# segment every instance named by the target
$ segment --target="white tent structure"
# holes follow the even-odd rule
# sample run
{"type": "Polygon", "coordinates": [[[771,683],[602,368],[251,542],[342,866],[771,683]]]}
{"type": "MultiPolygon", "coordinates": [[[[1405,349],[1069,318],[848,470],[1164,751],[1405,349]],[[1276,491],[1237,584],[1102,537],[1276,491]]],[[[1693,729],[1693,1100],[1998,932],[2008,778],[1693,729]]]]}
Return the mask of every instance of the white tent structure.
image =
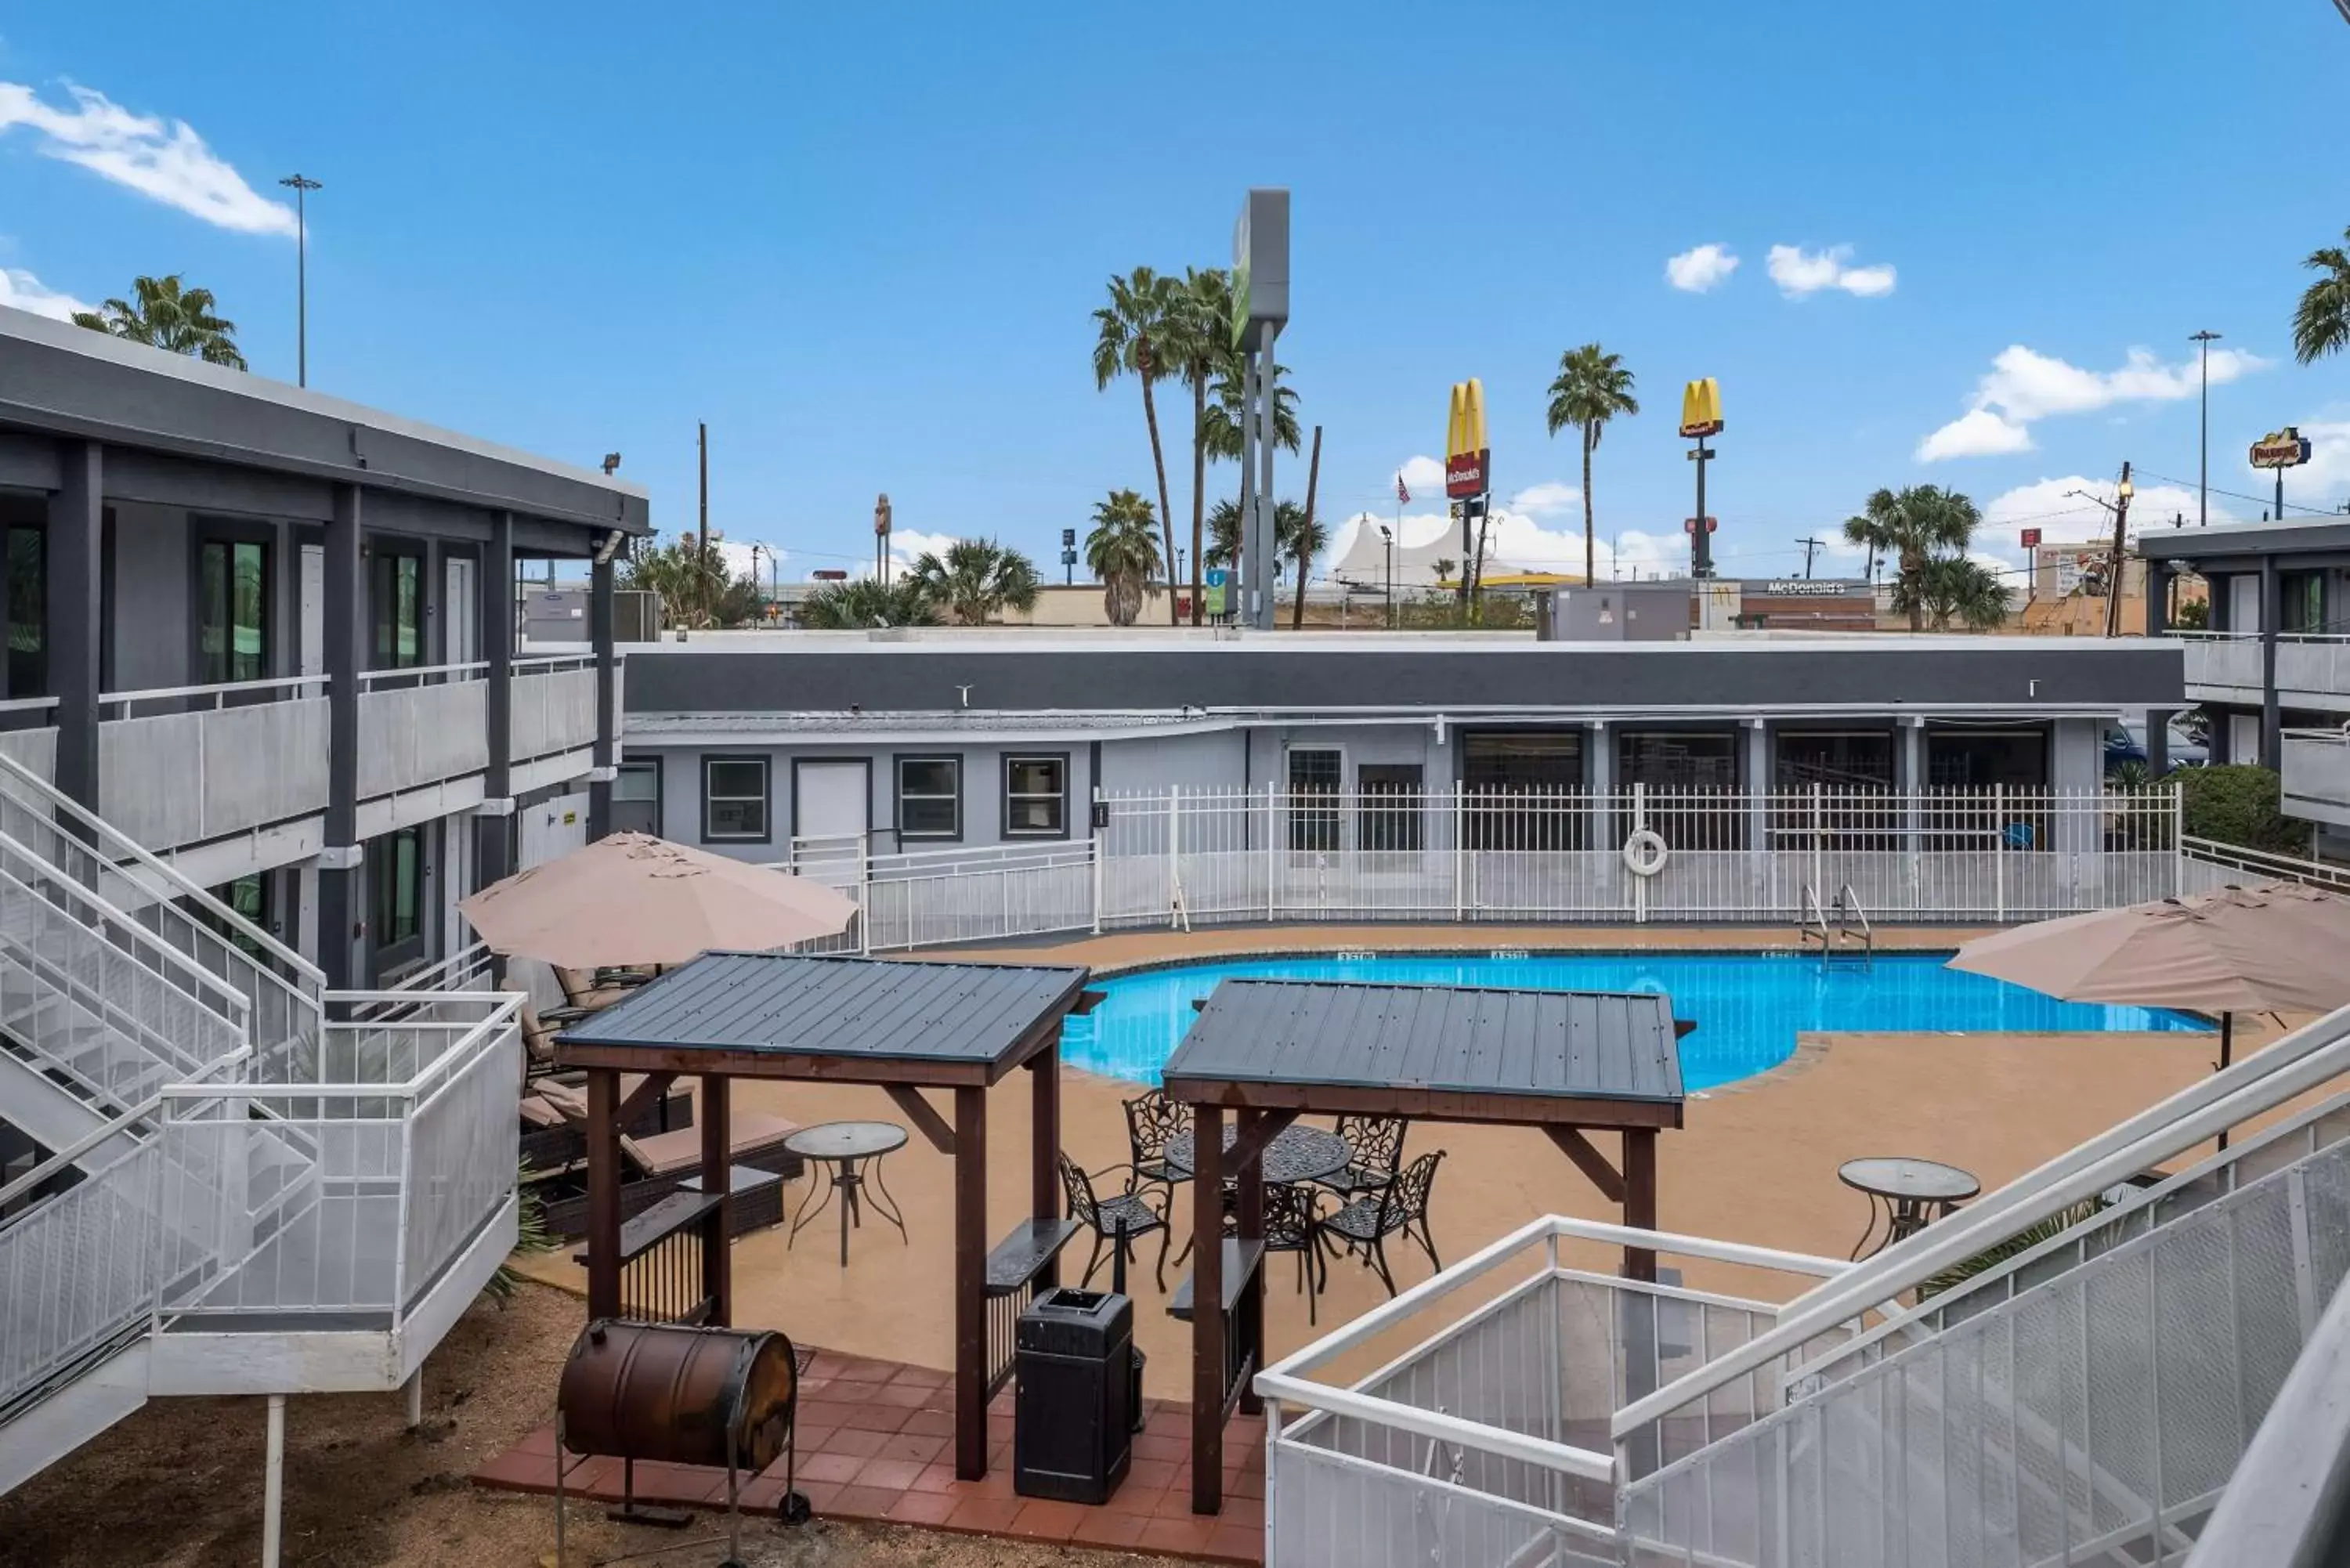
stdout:
{"type": "MultiPolygon", "coordinates": [[[[1399,535],[1393,549],[1393,585],[1398,591],[1428,589],[1457,578],[1463,553],[1456,529],[1447,529],[1424,543],[1409,544],[1399,535]],[[1440,576],[1434,565],[1440,560],[1452,561],[1454,578],[1440,576]]],[[[1381,593],[1388,587],[1388,550],[1379,533],[1382,525],[1393,532],[1394,523],[1382,524],[1367,517],[1360,520],[1347,550],[1327,568],[1330,582],[1362,592],[1381,593]]],[[[1519,574],[1526,568],[1506,562],[1492,553],[1491,536],[1483,570],[1487,578],[1519,574]]]]}

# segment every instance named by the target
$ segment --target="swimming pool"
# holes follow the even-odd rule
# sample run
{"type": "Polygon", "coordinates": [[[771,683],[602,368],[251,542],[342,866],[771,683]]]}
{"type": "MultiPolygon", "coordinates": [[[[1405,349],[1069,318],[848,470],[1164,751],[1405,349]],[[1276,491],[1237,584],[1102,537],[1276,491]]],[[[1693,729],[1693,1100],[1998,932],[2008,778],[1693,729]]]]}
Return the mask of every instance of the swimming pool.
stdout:
{"type": "Polygon", "coordinates": [[[2062,1002],[1991,979],[1946,969],[1941,953],[1880,954],[1868,967],[1847,961],[1823,968],[1815,954],[1658,952],[1518,956],[1382,954],[1188,964],[1109,978],[1096,983],[1108,999],[1087,1017],[1068,1019],[1062,1042],[1066,1063],[1101,1075],[1152,1085],[1194,1016],[1193,1000],[1206,997],[1222,978],[1241,977],[1665,992],[1679,1017],[1698,1025],[1679,1044],[1685,1085],[1691,1092],[1749,1077],[1789,1058],[1802,1032],[2076,1032],[2194,1030],[2206,1026],[2181,1014],[2147,1008],[2062,1002]]]}

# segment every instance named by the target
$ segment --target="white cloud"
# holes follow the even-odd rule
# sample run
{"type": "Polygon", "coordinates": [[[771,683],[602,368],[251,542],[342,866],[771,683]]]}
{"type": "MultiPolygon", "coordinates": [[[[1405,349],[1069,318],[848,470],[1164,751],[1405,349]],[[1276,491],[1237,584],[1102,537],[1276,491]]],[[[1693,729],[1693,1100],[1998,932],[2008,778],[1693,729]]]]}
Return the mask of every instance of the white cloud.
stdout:
{"type": "Polygon", "coordinates": [[[1574,512],[1579,509],[1582,498],[1580,490],[1575,486],[1560,481],[1547,481],[1528,487],[1517,493],[1508,503],[1510,509],[1536,517],[1547,517],[1574,512]]]}
{"type": "Polygon", "coordinates": [[[10,306],[61,320],[69,320],[75,312],[94,310],[94,306],[73,296],[47,287],[29,270],[0,268],[0,306],[10,306]]]}
{"type": "Polygon", "coordinates": [[[1889,263],[1856,267],[1845,265],[1853,253],[1851,245],[1837,245],[1814,254],[1794,245],[1772,245],[1765,265],[1770,276],[1786,296],[1800,297],[1832,287],[1866,298],[1891,294],[1896,286],[1896,270],[1889,263]]]}
{"type": "Polygon", "coordinates": [[[1740,264],[1740,258],[1721,244],[1708,243],[1669,257],[1665,265],[1666,276],[1671,286],[1686,292],[1700,293],[1707,292],[1727,281],[1740,264]]]}
{"type": "Polygon", "coordinates": [[[291,208],[261,196],[184,121],[135,114],[92,89],[68,83],[69,108],[44,103],[29,86],[0,81],[0,133],[20,125],[36,133],[43,154],[84,167],[122,185],[221,227],[244,233],[294,235],[296,217],[291,208]]]}
{"type": "MultiPolygon", "coordinates": [[[[1992,368],[1980,381],[1969,412],[1928,435],[1915,452],[1918,461],[2014,452],[2033,448],[2028,425],[2043,417],[2095,411],[2119,403],[2178,400],[2198,395],[2202,369],[2193,358],[2165,366],[2148,348],[2130,348],[2122,366],[2106,373],[2085,369],[2020,345],[2012,345],[1995,357],[1992,368]]],[[[2239,350],[2222,349],[2210,355],[2210,382],[2219,386],[2267,365],[2266,359],[2239,350]]]]}
{"type": "Polygon", "coordinates": [[[2033,441],[2028,429],[1987,408],[1978,408],[1929,434],[1916,451],[1917,461],[1928,462],[1956,457],[1992,455],[2033,450],[2033,441]]]}
{"type": "MultiPolygon", "coordinates": [[[[905,529],[893,529],[889,536],[889,556],[893,574],[911,568],[915,562],[925,553],[943,556],[950,547],[962,541],[964,535],[905,529]]],[[[872,565],[868,562],[859,565],[854,575],[860,576],[872,576],[872,565]]]]}
{"type": "Polygon", "coordinates": [[[1444,491],[1444,463],[1432,456],[1414,455],[1400,466],[1399,478],[1415,500],[1431,496],[1442,497],[1444,491]]]}
{"type": "MultiPolygon", "coordinates": [[[[2022,564],[2027,556],[2021,541],[2022,530],[2036,527],[2046,544],[2083,544],[2112,538],[2113,517],[2106,507],[2116,499],[2116,482],[2113,476],[2093,479],[2076,474],[2043,480],[2004,492],[1982,506],[1983,525],[1977,531],[1972,553],[1991,557],[2009,566],[2022,564]]],[[[2197,515],[2197,493],[2191,487],[2158,483],[2136,486],[2131,505],[2128,533],[2133,539],[2147,532],[2167,530],[2182,516],[2190,528],[2197,515]]],[[[2221,499],[2213,497],[2209,516],[2214,524],[2237,520],[2221,499]]]]}

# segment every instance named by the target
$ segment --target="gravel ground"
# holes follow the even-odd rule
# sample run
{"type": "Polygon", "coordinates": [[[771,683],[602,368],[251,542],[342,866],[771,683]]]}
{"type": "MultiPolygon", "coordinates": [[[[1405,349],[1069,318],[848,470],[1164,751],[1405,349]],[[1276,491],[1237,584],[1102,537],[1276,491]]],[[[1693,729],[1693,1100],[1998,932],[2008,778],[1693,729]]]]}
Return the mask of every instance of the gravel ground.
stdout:
{"type": "MultiPolygon", "coordinates": [[[[285,1568],[531,1568],[552,1561],[553,1510],[546,1501],[477,1490],[465,1480],[472,1469],[550,1417],[557,1369],[582,1321],[578,1297],[528,1285],[504,1309],[478,1303],[455,1327],[427,1366],[425,1427],[407,1433],[398,1395],[325,1396],[289,1399],[284,1555],[285,1568]]],[[[257,1398],[158,1400],[0,1501],[0,1568],[203,1568],[259,1562],[265,1404],[257,1398]]],[[[787,1532],[769,1519],[745,1519],[744,1557],[758,1568],[1175,1568],[1166,1560],[824,1521],[787,1532]]],[[[711,1568],[723,1553],[710,1539],[720,1515],[680,1533],[610,1525],[588,1511],[573,1511],[572,1563],[595,1565],[626,1556],[647,1568],[711,1568]]]]}

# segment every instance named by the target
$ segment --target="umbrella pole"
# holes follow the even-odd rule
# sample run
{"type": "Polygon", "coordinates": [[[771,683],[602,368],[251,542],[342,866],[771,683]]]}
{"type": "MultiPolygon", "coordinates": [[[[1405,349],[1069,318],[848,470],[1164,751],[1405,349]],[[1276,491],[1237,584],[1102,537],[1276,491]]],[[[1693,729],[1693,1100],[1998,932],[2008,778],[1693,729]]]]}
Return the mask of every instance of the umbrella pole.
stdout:
{"type": "MultiPolygon", "coordinates": [[[[2232,1042],[2232,1012],[2222,1012],[2219,1070],[2223,1071],[2230,1064],[2232,1042]]],[[[2223,1152],[2229,1147],[2228,1132],[2223,1128],[2217,1137],[2217,1149],[2223,1152]]]]}

